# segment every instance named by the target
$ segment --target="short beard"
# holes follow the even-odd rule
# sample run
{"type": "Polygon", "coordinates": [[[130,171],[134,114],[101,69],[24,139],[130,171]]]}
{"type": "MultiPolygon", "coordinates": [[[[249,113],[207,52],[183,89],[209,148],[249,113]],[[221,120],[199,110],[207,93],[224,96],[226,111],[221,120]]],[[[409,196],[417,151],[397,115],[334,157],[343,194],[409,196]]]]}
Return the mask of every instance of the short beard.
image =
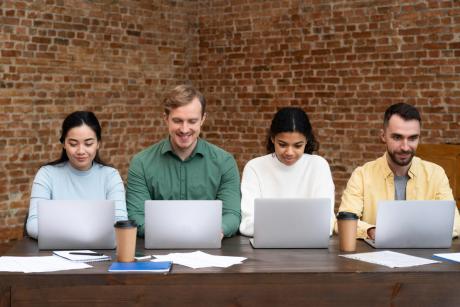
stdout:
{"type": "Polygon", "coordinates": [[[415,152],[413,151],[405,152],[403,153],[408,153],[410,154],[410,158],[406,161],[402,162],[398,161],[395,156],[394,153],[388,151],[388,154],[393,163],[394,163],[399,166],[406,166],[410,164],[412,160],[415,155],[415,152]]]}

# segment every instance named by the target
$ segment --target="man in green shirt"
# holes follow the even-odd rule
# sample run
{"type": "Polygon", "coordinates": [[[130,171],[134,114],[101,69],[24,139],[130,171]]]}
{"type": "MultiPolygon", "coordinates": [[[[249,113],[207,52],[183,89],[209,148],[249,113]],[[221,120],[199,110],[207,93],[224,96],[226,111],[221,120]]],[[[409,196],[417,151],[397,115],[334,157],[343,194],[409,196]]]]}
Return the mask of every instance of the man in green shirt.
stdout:
{"type": "Polygon", "coordinates": [[[222,149],[199,138],[200,131],[206,117],[204,96],[191,85],[179,85],[172,90],[163,102],[165,111],[164,118],[169,130],[169,137],[155,144],[135,155],[130,163],[127,186],[127,207],[129,218],[135,220],[138,225],[138,236],[144,236],[144,200],[221,200],[223,204],[222,213],[222,234],[228,237],[234,235],[238,229],[241,217],[240,210],[240,178],[236,163],[232,155],[222,149]]]}

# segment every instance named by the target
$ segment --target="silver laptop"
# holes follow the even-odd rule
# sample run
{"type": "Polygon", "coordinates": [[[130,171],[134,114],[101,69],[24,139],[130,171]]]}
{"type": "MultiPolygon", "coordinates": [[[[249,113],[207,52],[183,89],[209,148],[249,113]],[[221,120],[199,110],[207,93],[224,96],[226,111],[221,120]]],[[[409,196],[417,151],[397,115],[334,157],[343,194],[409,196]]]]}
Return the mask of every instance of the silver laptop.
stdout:
{"type": "Polygon", "coordinates": [[[221,248],[222,219],[222,202],[219,200],[149,200],[145,202],[145,249],[187,249],[210,248],[221,248]]]}
{"type": "Polygon", "coordinates": [[[455,201],[427,200],[429,201],[414,201],[378,201],[375,240],[366,239],[365,241],[375,248],[449,248],[452,243],[452,238],[455,208],[455,201]]]}
{"type": "Polygon", "coordinates": [[[58,200],[43,200],[38,202],[38,243],[39,249],[112,249],[116,247],[114,228],[115,216],[115,205],[114,201],[104,200],[80,200],[76,201],[58,200]]]}
{"type": "Polygon", "coordinates": [[[331,225],[331,217],[332,207],[331,200],[326,198],[310,199],[255,199],[254,204],[254,236],[250,241],[254,248],[328,248],[331,225]]]}

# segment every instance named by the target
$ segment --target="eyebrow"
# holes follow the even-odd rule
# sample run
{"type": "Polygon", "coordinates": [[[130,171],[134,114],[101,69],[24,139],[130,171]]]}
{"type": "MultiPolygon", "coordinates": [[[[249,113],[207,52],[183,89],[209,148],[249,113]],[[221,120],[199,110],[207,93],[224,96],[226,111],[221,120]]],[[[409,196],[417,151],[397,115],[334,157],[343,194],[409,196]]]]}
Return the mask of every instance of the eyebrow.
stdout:
{"type": "MultiPolygon", "coordinates": [[[[88,138],[83,140],[84,142],[89,141],[96,140],[96,138],[92,137],[90,138],[88,138]]],[[[78,139],[70,138],[69,137],[69,141],[74,141],[78,142],[79,141],[78,139]]]]}
{"type": "Polygon", "coordinates": [[[194,120],[197,121],[201,119],[199,117],[193,118],[189,118],[185,119],[178,117],[172,117],[172,120],[175,121],[192,121],[194,120]]]}
{"type": "MultiPolygon", "coordinates": [[[[419,134],[415,134],[407,136],[407,138],[419,137],[421,135],[419,134]]],[[[403,137],[403,135],[398,133],[392,133],[391,135],[392,137],[396,136],[403,137]]]]}
{"type": "MultiPolygon", "coordinates": [[[[305,141],[300,141],[292,144],[296,145],[299,145],[305,143],[305,141]]],[[[278,143],[288,144],[288,142],[282,140],[278,140],[278,143]]]]}

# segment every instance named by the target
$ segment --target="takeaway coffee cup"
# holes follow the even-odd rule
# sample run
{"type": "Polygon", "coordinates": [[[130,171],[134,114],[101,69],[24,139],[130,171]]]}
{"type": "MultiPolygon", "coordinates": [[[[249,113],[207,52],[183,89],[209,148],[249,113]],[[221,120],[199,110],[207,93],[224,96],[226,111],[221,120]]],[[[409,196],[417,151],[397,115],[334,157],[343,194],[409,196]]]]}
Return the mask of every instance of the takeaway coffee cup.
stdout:
{"type": "Polygon", "coordinates": [[[136,243],[137,225],[135,221],[131,220],[125,220],[121,221],[118,221],[114,224],[116,237],[117,247],[116,251],[117,257],[117,262],[133,262],[135,253],[136,243]]]}
{"type": "Polygon", "coordinates": [[[346,252],[351,252],[356,250],[356,237],[358,217],[356,214],[349,212],[340,212],[337,214],[337,218],[339,237],[339,242],[340,250],[346,252]]]}

